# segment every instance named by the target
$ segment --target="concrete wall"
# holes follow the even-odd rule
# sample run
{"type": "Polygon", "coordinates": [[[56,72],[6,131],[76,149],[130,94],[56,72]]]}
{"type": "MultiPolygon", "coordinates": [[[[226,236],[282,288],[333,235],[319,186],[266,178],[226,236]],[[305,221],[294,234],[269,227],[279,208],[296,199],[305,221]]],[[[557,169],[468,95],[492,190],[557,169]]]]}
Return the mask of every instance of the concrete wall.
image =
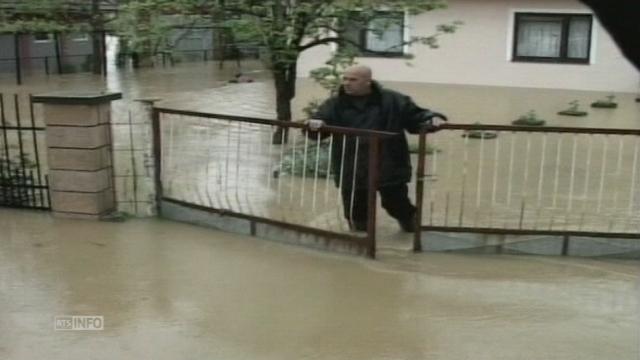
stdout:
{"type": "Polygon", "coordinates": [[[14,53],[15,55],[13,35],[0,34],[0,73],[13,72],[15,68],[14,53]]]}
{"type": "Polygon", "coordinates": [[[448,252],[478,254],[510,254],[583,257],[600,257],[630,259],[640,259],[640,244],[637,239],[600,238],[594,237],[537,235],[499,235],[464,233],[430,232],[421,232],[422,249],[426,252],[448,252]]]}
{"type": "MultiPolygon", "coordinates": [[[[596,20],[593,24],[591,63],[587,65],[511,62],[514,25],[514,13],[523,11],[591,13],[589,9],[576,0],[449,0],[449,8],[409,18],[408,25],[409,35],[422,35],[433,34],[436,25],[457,20],[463,21],[464,25],[454,35],[447,35],[440,38],[440,48],[434,50],[422,45],[412,45],[408,51],[416,57],[410,61],[413,66],[406,66],[408,59],[360,58],[359,62],[373,67],[376,77],[382,80],[437,83],[568,89],[626,92],[637,92],[640,81],[640,74],[623,56],[608,34],[596,20]]],[[[303,55],[299,68],[299,76],[307,76],[309,70],[322,66],[332,51],[332,46],[321,46],[310,50],[303,55]]]]}
{"type": "Polygon", "coordinates": [[[91,35],[89,35],[83,40],[79,40],[77,36],[67,35],[60,36],[61,48],[61,61],[63,65],[63,71],[68,72],[82,72],[91,71],[91,56],[93,52],[93,42],[91,35]]]}
{"type": "Polygon", "coordinates": [[[169,201],[161,201],[161,216],[164,218],[184,222],[228,232],[249,236],[254,236],[262,239],[294,245],[299,245],[320,250],[325,250],[338,253],[357,255],[366,255],[366,249],[361,246],[356,246],[355,244],[332,238],[298,231],[264,223],[254,222],[244,219],[212,213],[188,207],[169,201]]]}
{"type": "Polygon", "coordinates": [[[50,41],[45,42],[36,40],[34,36],[29,34],[19,36],[20,57],[22,58],[21,62],[21,66],[23,73],[38,72],[45,72],[46,65],[45,62],[45,57],[51,72],[56,71],[57,67],[55,52],[55,42],[53,36],[51,37],[50,41]]]}

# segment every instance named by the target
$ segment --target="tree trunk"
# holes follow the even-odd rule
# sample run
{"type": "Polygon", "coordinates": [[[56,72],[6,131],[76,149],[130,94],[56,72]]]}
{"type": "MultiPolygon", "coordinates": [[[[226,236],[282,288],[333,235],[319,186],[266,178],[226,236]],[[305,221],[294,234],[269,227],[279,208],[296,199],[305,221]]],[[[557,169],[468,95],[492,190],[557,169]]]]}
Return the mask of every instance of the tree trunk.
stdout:
{"type": "Polygon", "coordinates": [[[101,74],[103,67],[103,54],[104,50],[102,42],[102,33],[95,31],[92,34],[92,70],[94,74],[101,74]]]}
{"type": "Polygon", "coordinates": [[[102,32],[104,28],[104,22],[102,18],[102,14],[100,12],[100,7],[99,0],[92,0],[91,5],[91,15],[90,24],[93,31],[91,35],[92,39],[92,70],[94,74],[101,74],[103,69],[103,53],[105,44],[101,44],[103,39],[102,32]]]}
{"type": "MultiPolygon", "coordinates": [[[[228,30],[224,26],[225,15],[223,11],[219,10],[214,12],[212,18],[215,27],[212,42],[212,56],[213,60],[219,61],[218,67],[221,71],[224,67],[224,64],[226,56],[226,52],[227,38],[226,34],[228,30]]],[[[220,9],[224,9],[226,1],[224,0],[219,0],[218,5],[220,9]]]]}
{"type": "Polygon", "coordinates": [[[149,47],[145,47],[145,49],[140,53],[136,53],[136,59],[134,62],[134,67],[137,68],[144,68],[153,67],[154,65],[153,56],[150,49],[149,50],[150,46],[149,47]]]}
{"type": "MultiPolygon", "coordinates": [[[[282,65],[274,65],[273,74],[275,83],[276,97],[276,106],[277,120],[282,121],[292,121],[291,101],[295,96],[296,73],[297,63],[294,62],[292,64],[282,65]]],[[[272,140],[272,144],[280,144],[288,142],[288,128],[283,127],[279,127],[273,135],[272,140]]]]}
{"type": "MultiPolygon", "coordinates": [[[[133,68],[148,67],[153,67],[154,63],[153,58],[154,57],[153,50],[154,50],[151,41],[147,37],[138,49],[133,49],[132,58],[133,68]]],[[[146,28],[150,28],[151,19],[148,13],[142,13],[139,19],[140,25],[146,28]]]]}
{"type": "Polygon", "coordinates": [[[227,41],[225,30],[221,28],[216,30],[214,43],[213,50],[214,48],[213,54],[213,58],[219,61],[218,67],[221,71],[223,69],[226,57],[226,51],[227,41]]]}

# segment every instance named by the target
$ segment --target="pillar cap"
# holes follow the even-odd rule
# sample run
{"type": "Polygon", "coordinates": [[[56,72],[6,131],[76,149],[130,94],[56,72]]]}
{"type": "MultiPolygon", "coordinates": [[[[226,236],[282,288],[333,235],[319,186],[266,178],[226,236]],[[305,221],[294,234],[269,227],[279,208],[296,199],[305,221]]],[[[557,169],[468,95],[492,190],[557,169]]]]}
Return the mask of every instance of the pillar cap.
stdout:
{"type": "Polygon", "coordinates": [[[95,91],[91,92],[63,91],[49,93],[36,95],[32,97],[34,103],[54,104],[77,105],[93,105],[100,104],[123,98],[122,97],[122,93],[118,92],[95,91]]]}

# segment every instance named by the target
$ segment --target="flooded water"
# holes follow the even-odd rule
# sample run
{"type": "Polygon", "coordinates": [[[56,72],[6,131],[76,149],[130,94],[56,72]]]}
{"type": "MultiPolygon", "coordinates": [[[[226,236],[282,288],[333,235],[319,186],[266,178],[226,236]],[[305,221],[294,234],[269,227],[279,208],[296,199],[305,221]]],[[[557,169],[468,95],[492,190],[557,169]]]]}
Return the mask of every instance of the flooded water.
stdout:
{"type": "MultiPolygon", "coordinates": [[[[531,110],[535,110],[539,116],[547,121],[548,125],[598,127],[640,128],[640,104],[634,100],[639,94],[565,90],[432,84],[424,83],[384,82],[385,86],[405,93],[413,97],[416,102],[422,106],[443,112],[449,116],[451,122],[460,123],[507,124],[531,110]],[[568,103],[578,99],[581,109],[589,111],[589,117],[577,118],[560,116],[556,113],[569,107],[568,103]],[[619,106],[616,110],[593,109],[588,106],[597,99],[603,99],[608,95],[614,95],[619,106]]],[[[216,99],[208,96],[208,90],[228,85],[232,87],[242,86],[227,83],[239,69],[234,63],[227,63],[221,71],[214,62],[179,64],[173,67],[119,71],[112,67],[106,79],[88,74],[73,74],[42,76],[34,75],[26,78],[23,85],[17,86],[14,79],[8,74],[0,74],[0,92],[28,94],[64,90],[90,91],[105,90],[123,92],[124,99],[157,98],[164,101],[166,105],[203,111],[216,111],[216,106],[226,111],[225,103],[216,104],[216,99]]],[[[275,102],[269,74],[258,61],[244,61],[240,70],[258,82],[268,82],[269,86],[259,89],[264,100],[258,101],[254,94],[240,91],[236,94],[260,102],[255,107],[273,107],[275,102]]],[[[325,99],[326,92],[308,79],[299,79],[297,96],[294,102],[294,113],[296,118],[304,117],[301,110],[312,99],[325,99]]],[[[244,109],[250,108],[251,102],[244,109]]]]}
{"type": "MultiPolygon", "coordinates": [[[[637,229],[640,223],[633,215],[640,210],[640,175],[633,177],[635,137],[627,137],[624,141],[607,137],[609,143],[604,150],[601,139],[580,138],[575,144],[577,155],[572,160],[572,137],[565,137],[558,167],[553,164],[561,139],[550,138],[545,149],[541,149],[543,140],[538,137],[504,137],[499,154],[494,156],[495,142],[485,142],[485,179],[479,178],[478,156],[482,147],[477,141],[463,144],[458,133],[442,132],[430,139],[443,152],[428,160],[428,171],[431,176],[426,201],[437,213],[425,215],[425,220],[440,225],[468,216],[462,223],[484,225],[505,221],[505,213],[515,223],[525,223],[532,227],[559,227],[588,228],[590,223],[606,220],[589,228],[594,231],[615,229],[621,232],[637,229]],[[509,176],[509,140],[516,145],[514,174],[509,176]],[[596,208],[607,207],[606,212],[594,214],[574,213],[570,210],[596,208]],[[468,177],[462,176],[460,163],[469,155],[468,177]],[[494,172],[491,159],[503,159],[494,172]],[[531,151],[522,148],[528,140],[532,143],[531,151]],[[531,152],[530,161],[524,161],[525,150],[531,152]],[[470,199],[466,200],[458,196],[464,191],[470,199]],[[493,173],[503,181],[496,185],[493,173]],[[613,223],[606,221],[610,218],[622,220],[613,223]],[[483,211],[488,205],[496,210],[483,211]]],[[[152,208],[151,145],[148,117],[132,99],[157,98],[163,107],[269,118],[275,117],[273,86],[267,73],[258,62],[246,61],[241,69],[256,80],[255,84],[227,84],[238,68],[230,62],[221,71],[214,62],[184,64],[174,67],[120,71],[112,68],[106,80],[86,74],[26,78],[25,85],[17,87],[6,74],[0,81],[2,93],[40,93],[64,89],[122,91],[125,100],[114,102],[114,127],[116,179],[120,209],[127,212],[150,213],[152,208]],[[142,175],[136,184],[130,179],[142,175]]],[[[444,112],[453,123],[507,124],[530,110],[535,110],[549,125],[562,126],[617,128],[640,128],[640,103],[635,102],[636,94],[615,94],[619,107],[614,110],[590,109],[589,104],[610,94],[601,92],[385,82],[385,86],[411,95],[420,105],[444,112]],[[556,114],[576,99],[590,115],[583,118],[565,117],[556,114]]],[[[210,168],[219,168],[219,160],[203,159],[197,156],[204,148],[220,155],[226,134],[212,134],[206,120],[188,131],[189,137],[175,140],[172,146],[187,148],[191,159],[181,158],[176,174],[200,174],[207,177],[181,187],[187,197],[206,203],[194,188],[210,189],[210,168]]],[[[277,198],[278,194],[270,185],[281,186],[278,181],[270,182],[274,156],[267,162],[257,159],[260,169],[244,172],[247,186],[253,185],[260,197],[277,198]]],[[[325,92],[308,80],[300,79],[294,106],[295,118],[302,118],[302,109],[310,100],[326,97],[325,92]]],[[[257,151],[265,155],[264,141],[270,135],[266,132],[251,143],[251,133],[246,134],[243,152],[257,151]]],[[[293,193],[297,187],[308,188],[302,192],[313,194],[311,183],[289,178],[283,191],[293,193]]],[[[339,215],[322,213],[320,220],[333,219],[343,226],[339,215]]],[[[274,206],[255,204],[255,212],[273,211],[274,206]]],[[[289,205],[283,207],[293,215],[301,213],[289,205]]],[[[417,136],[410,136],[410,142],[417,143],[417,136]]],[[[36,119],[40,118],[36,107],[36,119]]]]}
{"type": "MultiPolygon", "coordinates": [[[[208,63],[193,63],[188,66],[182,66],[151,69],[141,69],[137,71],[110,69],[106,80],[90,74],[66,74],[62,76],[28,75],[25,79],[23,85],[17,86],[14,79],[7,74],[0,74],[0,93],[5,93],[5,113],[8,124],[17,124],[13,103],[13,93],[18,94],[23,127],[30,122],[27,94],[40,94],[58,91],[76,91],[80,93],[108,90],[123,93],[123,100],[112,102],[115,181],[119,211],[141,216],[147,216],[153,213],[152,145],[149,116],[143,105],[135,100],[146,99],[170,100],[189,108],[189,100],[206,97],[206,92],[225,86],[238,70],[235,64],[227,63],[221,71],[216,63],[208,63]]],[[[256,61],[244,61],[241,70],[258,80],[267,75],[256,61]]],[[[37,135],[39,146],[39,158],[44,170],[43,175],[47,173],[47,158],[44,143],[44,132],[37,135]]],[[[23,133],[24,148],[33,161],[34,155],[32,135],[23,133]]],[[[8,142],[14,146],[11,157],[18,157],[17,145],[18,141],[17,132],[11,130],[8,135],[8,142]]],[[[36,126],[43,126],[41,107],[36,104],[34,113],[36,126]]]]}
{"type": "MultiPolygon", "coordinates": [[[[34,75],[26,77],[22,85],[16,85],[15,80],[10,74],[0,74],[0,89],[6,93],[38,93],[62,90],[67,91],[100,91],[104,90],[122,92],[125,99],[147,98],[151,97],[162,98],[169,96],[173,98],[178,94],[184,92],[204,90],[225,85],[239,69],[233,63],[227,63],[221,71],[215,62],[196,62],[173,67],[142,68],[135,71],[129,69],[119,70],[114,67],[110,67],[106,78],[86,73],[55,75],[46,76],[42,75],[34,75]]],[[[261,65],[254,61],[245,61],[241,70],[257,79],[263,79],[267,76],[261,65]]]]}
{"type": "MultiPolygon", "coordinates": [[[[479,359],[638,359],[640,355],[640,265],[636,262],[608,260],[410,253],[411,237],[397,233],[397,226],[382,228],[377,261],[328,254],[156,219],[132,220],[120,224],[52,219],[49,214],[0,209],[0,359],[315,359],[432,359],[436,360],[479,359]],[[104,315],[103,331],[55,331],[54,318],[65,315],[104,315]]],[[[272,86],[258,65],[247,65],[259,83],[250,91],[242,85],[224,86],[235,70],[231,64],[221,73],[210,63],[111,75],[105,83],[87,74],[28,78],[24,86],[16,88],[8,77],[0,79],[1,92],[37,93],[63,89],[124,91],[125,100],[114,103],[115,122],[127,123],[131,98],[161,97],[163,106],[218,112],[234,110],[248,115],[273,115],[272,86]]],[[[553,125],[639,128],[640,106],[634,102],[634,94],[616,94],[621,107],[615,111],[593,110],[587,119],[561,118],[553,114],[575,98],[584,105],[608,94],[587,92],[391,83],[386,85],[410,94],[421,104],[448,113],[452,122],[505,124],[533,108],[553,125]]],[[[200,124],[183,130],[184,141],[172,149],[183,167],[174,169],[179,181],[206,178],[206,184],[216,184],[215,170],[206,154],[217,152],[211,146],[210,129],[200,124]],[[195,163],[179,156],[191,153],[195,163]]],[[[268,163],[249,172],[230,173],[248,182],[237,182],[230,188],[270,188],[277,184],[271,173],[273,163],[268,163]]],[[[282,180],[282,199],[292,217],[297,210],[289,205],[289,193],[314,186],[291,177],[282,180]]],[[[307,99],[323,96],[318,88],[301,79],[295,107],[299,118],[307,99]]],[[[255,143],[245,142],[242,154],[268,149],[264,131],[255,143]]],[[[135,143],[148,151],[148,131],[137,131],[135,143]]],[[[321,227],[340,219],[333,203],[330,216],[318,220],[321,227]]],[[[205,191],[186,193],[195,201],[208,202],[205,191]]],[[[271,194],[263,194],[272,208],[278,199],[271,194]]],[[[130,170],[122,160],[120,174],[130,170]]],[[[125,127],[119,139],[131,134],[125,127]]],[[[336,202],[334,187],[329,198],[336,202]]]]}
{"type": "Polygon", "coordinates": [[[639,296],[638,262],[516,256],[473,256],[438,254],[412,255],[391,251],[383,252],[377,261],[332,255],[155,219],[113,223],[52,219],[48,214],[0,209],[0,358],[10,360],[35,359],[272,359],[276,360],[295,359],[561,359],[566,360],[637,359],[640,355],[639,296]],[[96,315],[104,317],[104,331],[54,331],[54,317],[64,315],[96,315]]]}

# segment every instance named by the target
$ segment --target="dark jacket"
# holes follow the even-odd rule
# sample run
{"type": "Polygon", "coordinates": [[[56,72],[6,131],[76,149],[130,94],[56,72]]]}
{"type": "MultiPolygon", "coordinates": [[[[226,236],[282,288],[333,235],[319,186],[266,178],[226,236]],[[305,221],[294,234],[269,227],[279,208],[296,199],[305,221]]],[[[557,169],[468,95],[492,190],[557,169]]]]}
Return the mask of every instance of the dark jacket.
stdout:
{"type": "MultiPolygon", "coordinates": [[[[338,95],[326,100],[312,118],[324,120],[327,125],[384,131],[398,134],[381,142],[381,168],[379,182],[379,186],[395,185],[409,182],[411,178],[411,164],[405,131],[412,133],[418,133],[420,124],[430,121],[432,113],[428,110],[417,106],[410,97],[391,90],[384,89],[376,81],[372,85],[373,91],[366,103],[355,101],[353,97],[346,95],[341,87],[338,95]]],[[[369,140],[365,137],[346,136],[345,142],[341,136],[334,136],[332,152],[333,173],[336,174],[336,183],[340,184],[340,173],[344,174],[342,181],[344,187],[351,188],[354,179],[353,174],[355,170],[355,182],[356,188],[366,188],[368,183],[368,160],[369,140]],[[346,147],[343,155],[343,143],[346,147]],[[341,162],[344,155],[344,164],[341,162]]]]}

